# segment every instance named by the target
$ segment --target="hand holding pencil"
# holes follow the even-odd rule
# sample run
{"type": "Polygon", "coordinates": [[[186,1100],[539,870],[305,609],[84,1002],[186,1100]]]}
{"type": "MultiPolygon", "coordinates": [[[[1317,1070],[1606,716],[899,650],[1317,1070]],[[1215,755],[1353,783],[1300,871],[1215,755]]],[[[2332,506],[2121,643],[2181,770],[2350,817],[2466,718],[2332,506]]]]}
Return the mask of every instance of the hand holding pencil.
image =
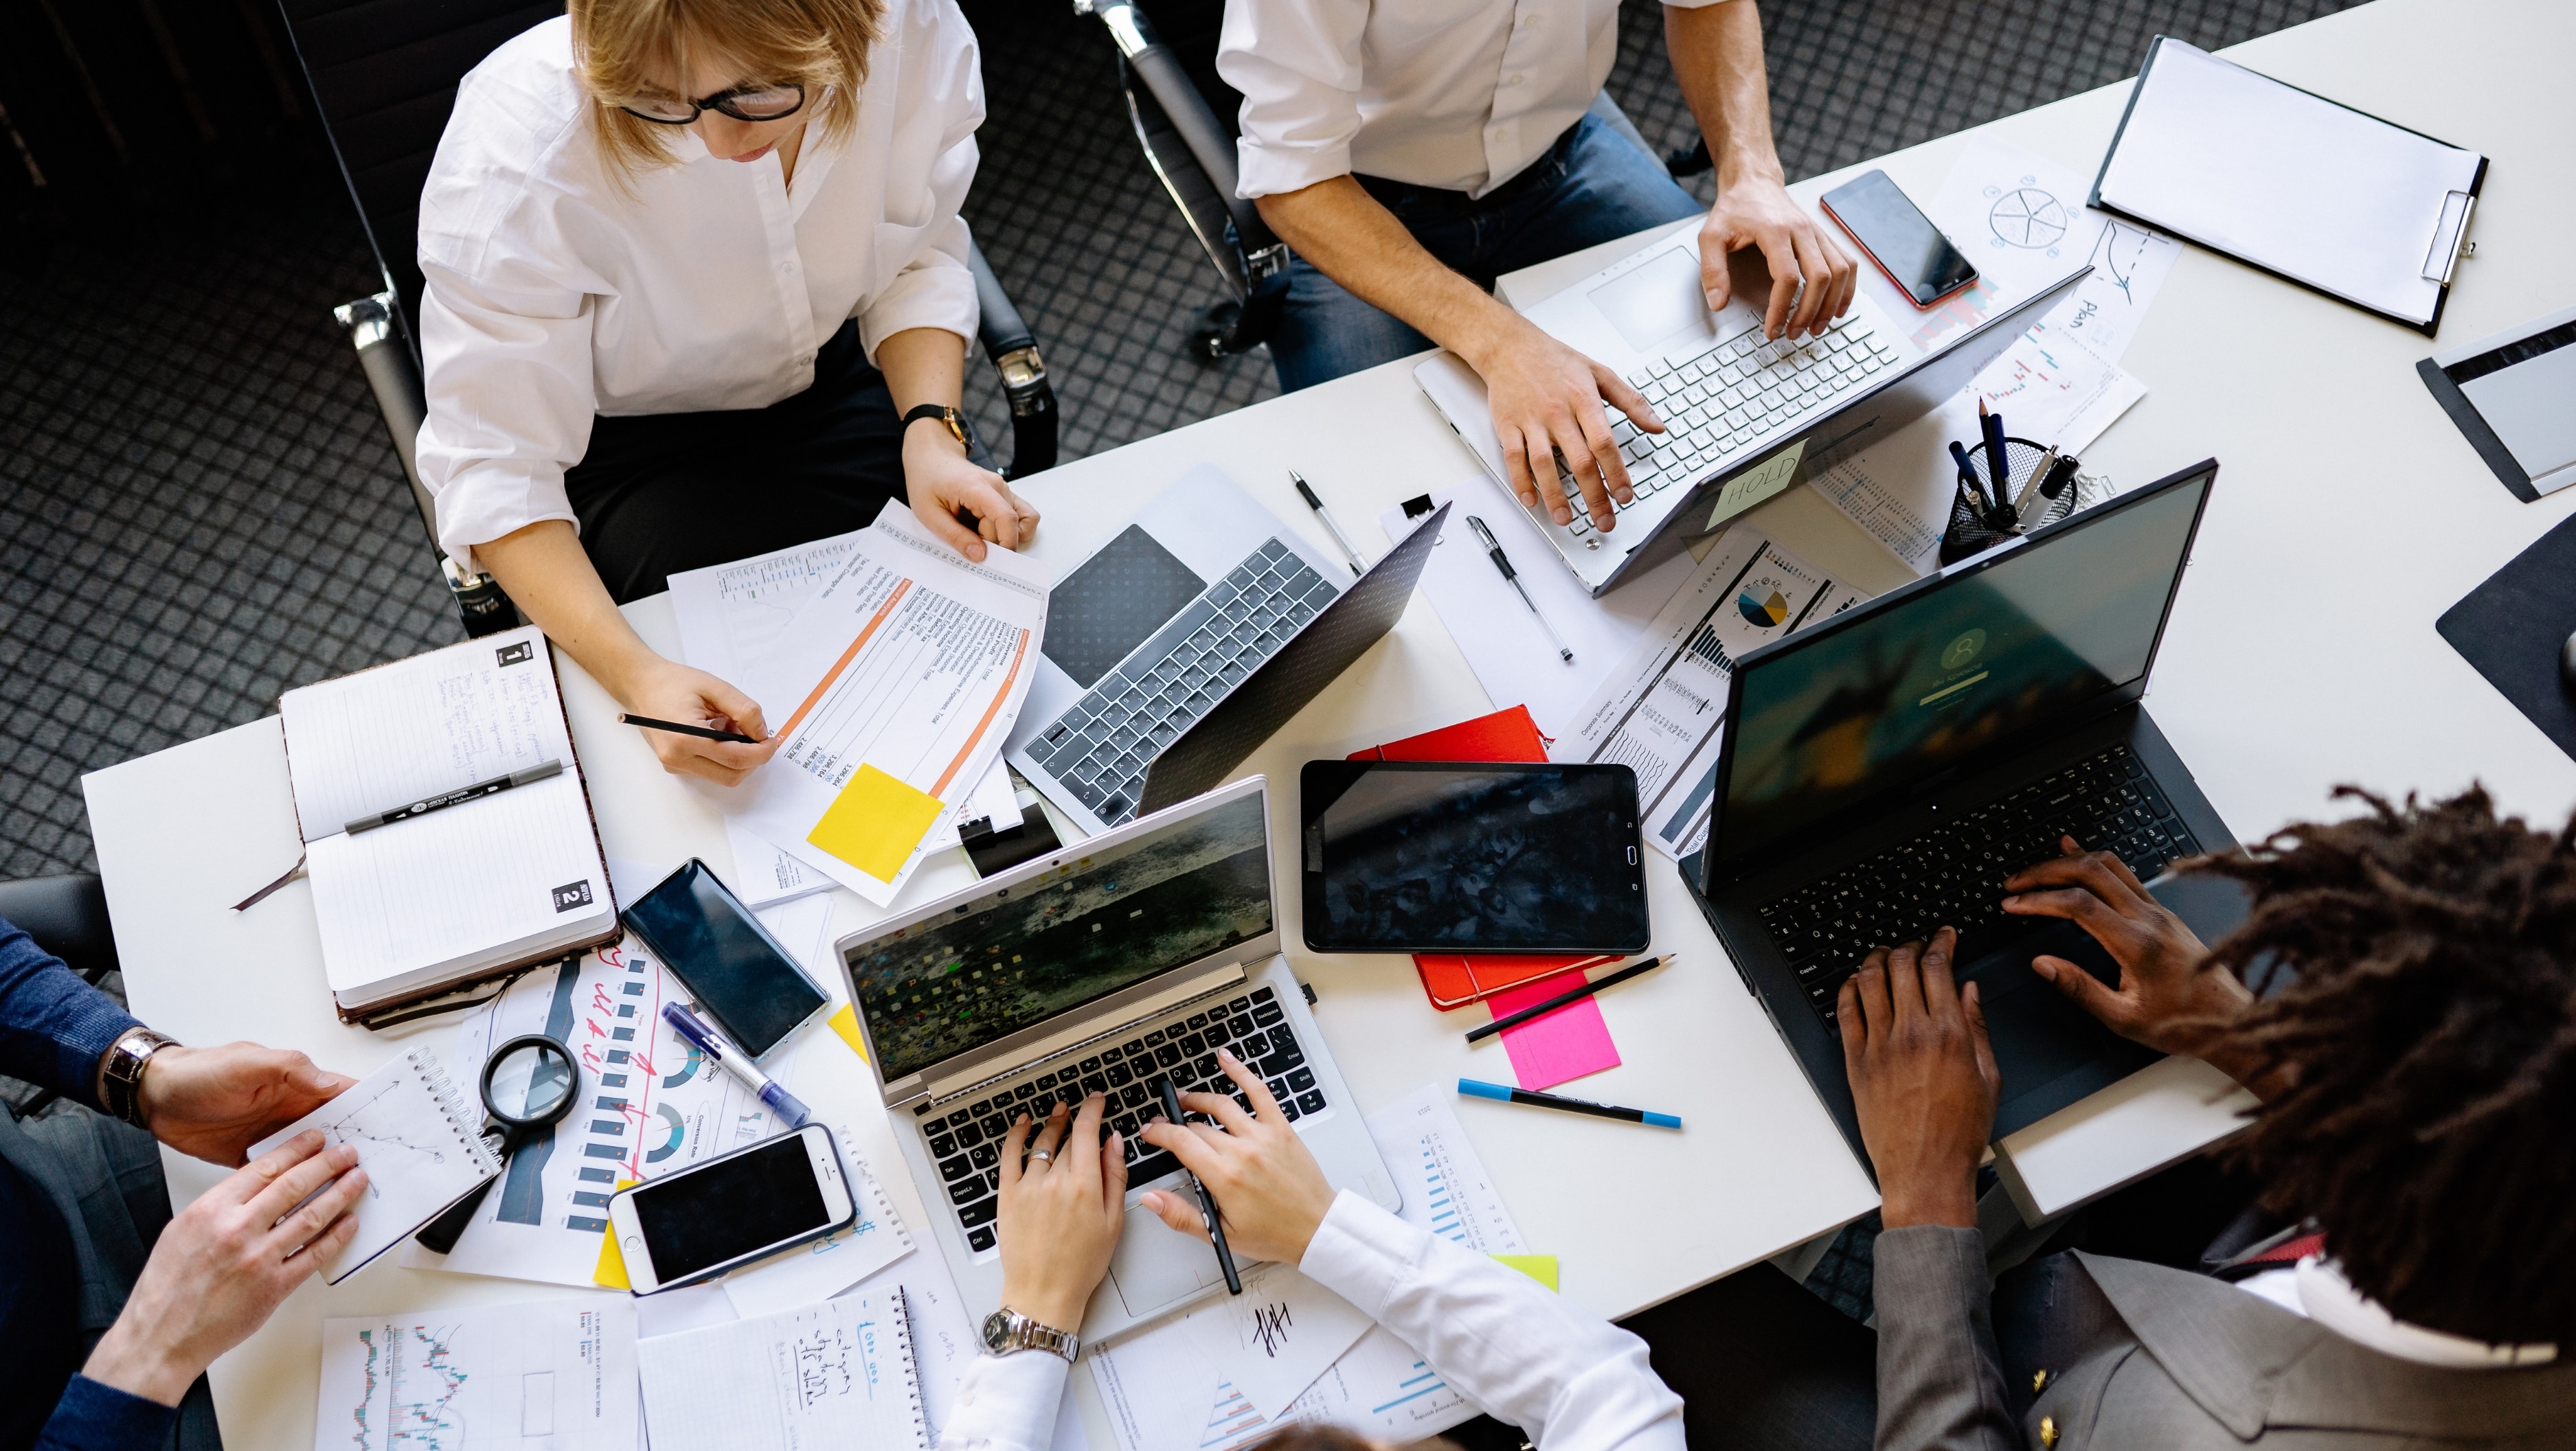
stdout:
{"type": "Polygon", "coordinates": [[[625,688],[614,691],[666,770],[729,786],[738,785],[776,752],[779,742],[770,736],[758,702],[715,675],[654,655],[648,664],[619,683],[625,688]]]}

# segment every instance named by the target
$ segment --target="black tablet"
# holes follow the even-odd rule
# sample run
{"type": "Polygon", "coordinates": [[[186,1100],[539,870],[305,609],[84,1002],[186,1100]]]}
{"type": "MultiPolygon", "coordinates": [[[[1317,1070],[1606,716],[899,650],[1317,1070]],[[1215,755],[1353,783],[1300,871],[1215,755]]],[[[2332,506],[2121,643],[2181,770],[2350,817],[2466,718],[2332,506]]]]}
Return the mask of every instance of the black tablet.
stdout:
{"type": "Polygon", "coordinates": [[[1632,953],[1644,951],[1650,941],[1635,774],[1625,765],[1309,761],[1301,772],[1301,843],[1305,942],[1319,952],[1632,953]]]}

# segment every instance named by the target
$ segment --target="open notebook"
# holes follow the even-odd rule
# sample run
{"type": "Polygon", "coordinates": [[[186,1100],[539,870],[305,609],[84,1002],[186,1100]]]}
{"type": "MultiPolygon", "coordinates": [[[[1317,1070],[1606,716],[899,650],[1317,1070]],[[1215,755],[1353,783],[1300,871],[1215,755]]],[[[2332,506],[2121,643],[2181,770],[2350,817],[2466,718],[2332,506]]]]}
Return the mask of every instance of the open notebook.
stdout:
{"type": "Polygon", "coordinates": [[[459,1199],[501,1172],[501,1164],[480,1132],[482,1116],[469,1091],[460,1091],[428,1048],[415,1046],[302,1118],[253,1145],[248,1156],[254,1160],[307,1130],[320,1130],[327,1146],[345,1143],[355,1146],[369,1181],[354,1210],[357,1234],[324,1271],[325,1282],[336,1285],[440,1214],[459,1199]]]}
{"type": "Polygon", "coordinates": [[[358,1017],[615,939],[617,910],[543,632],[527,626],[285,693],[281,699],[288,762],[328,981],[343,1019],[358,1017]],[[372,830],[350,833],[347,823],[551,761],[561,763],[560,774],[372,830]]]}
{"type": "Polygon", "coordinates": [[[904,1292],[893,1287],[848,1294],[793,1310],[646,1340],[638,1346],[649,1440],[657,1447],[684,1447],[694,1451],[803,1451],[850,1447],[874,1451],[930,1451],[904,1292]]]}

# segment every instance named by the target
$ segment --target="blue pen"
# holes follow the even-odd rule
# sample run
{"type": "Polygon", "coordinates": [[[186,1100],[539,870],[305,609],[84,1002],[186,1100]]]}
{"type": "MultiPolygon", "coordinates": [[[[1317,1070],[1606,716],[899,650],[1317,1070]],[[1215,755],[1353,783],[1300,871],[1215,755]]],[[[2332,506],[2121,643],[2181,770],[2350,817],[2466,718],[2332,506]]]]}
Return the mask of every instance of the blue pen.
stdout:
{"type": "Polygon", "coordinates": [[[683,1004],[675,1001],[663,1004],[662,1015],[672,1028],[708,1058],[726,1069],[755,1091],[758,1097],[776,1113],[790,1130],[803,1128],[812,1118],[809,1108],[780,1085],[766,1076],[732,1045],[726,1042],[683,1004]]]}
{"type": "Polygon", "coordinates": [[[1601,1104],[1469,1079],[1460,1078],[1457,1090],[1463,1095],[1590,1115],[1678,1130],[1683,1126],[1678,1116],[1601,1104]]]}

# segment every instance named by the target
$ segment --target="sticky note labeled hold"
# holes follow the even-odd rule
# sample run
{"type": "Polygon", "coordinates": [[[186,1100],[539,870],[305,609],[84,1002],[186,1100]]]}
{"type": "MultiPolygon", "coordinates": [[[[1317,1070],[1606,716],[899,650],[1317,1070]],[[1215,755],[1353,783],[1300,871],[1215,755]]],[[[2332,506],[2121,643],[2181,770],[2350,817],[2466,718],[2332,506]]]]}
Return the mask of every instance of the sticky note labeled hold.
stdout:
{"type": "Polygon", "coordinates": [[[1553,1292],[1559,1290],[1558,1261],[1555,1255],[1495,1254],[1489,1257],[1508,1267],[1521,1272],[1544,1285],[1553,1292]]]}
{"type": "Polygon", "coordinates": [[[1802,440],[1727,483],[1723,488],[1706,526],[1710,529],[1784,491],[1797,477],[1806,442],[1802,440]]]}
{"type": "Polygon", "coordinates": [[[891,883],[944,809],[938,799],[871,765],[862,764],[809,834],[807,841],[872,877],[891,883]]]}
{"type": "MultiPolygon", "coordinates": [[[[603,1233],[601,1250],[594,1270],[594,1283],[604,1287],[631,1290],[632,1286],[616,1237],[612,1234],[603,1233]]],[[[641,1180],[618,1180],[614,1187],[617,1192],[632,1187],[641,1180]]]]}

